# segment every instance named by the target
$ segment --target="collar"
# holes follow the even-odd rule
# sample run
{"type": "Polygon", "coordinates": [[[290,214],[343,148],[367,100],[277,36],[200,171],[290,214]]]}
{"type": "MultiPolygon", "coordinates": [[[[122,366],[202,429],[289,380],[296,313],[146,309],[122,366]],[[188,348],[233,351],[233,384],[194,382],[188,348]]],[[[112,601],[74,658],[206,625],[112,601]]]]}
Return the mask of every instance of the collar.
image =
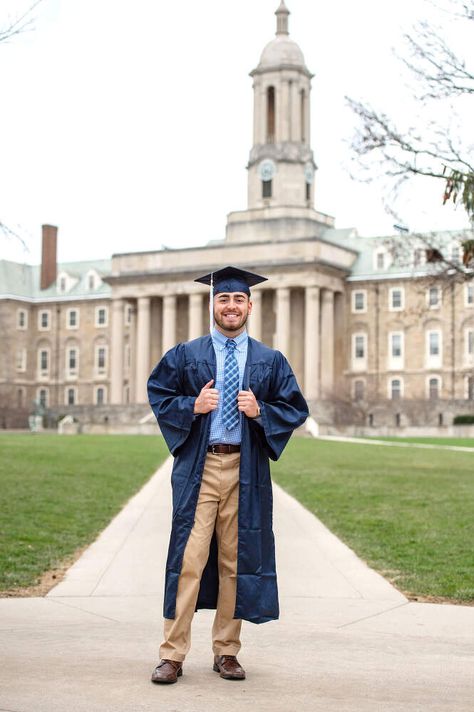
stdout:
{"type": "MultiPolygon", "coordinates": [[[[221,350],[225,349],[226,343],[229,337],[226,336],[214,327],[213,328],[211,334],[212,338],[215,348],[221,350]]],[[[236,343],[236,349],[240,351],[246,346],[248,339],[248,335],[246,329],[238,336],[233,339],[236,343]]]]}

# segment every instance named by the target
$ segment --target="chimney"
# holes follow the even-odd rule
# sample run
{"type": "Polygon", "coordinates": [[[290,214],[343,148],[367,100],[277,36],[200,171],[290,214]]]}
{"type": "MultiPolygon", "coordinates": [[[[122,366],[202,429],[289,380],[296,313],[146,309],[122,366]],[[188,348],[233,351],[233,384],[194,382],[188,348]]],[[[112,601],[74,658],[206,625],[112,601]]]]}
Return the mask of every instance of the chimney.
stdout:
{"type": "Polygon", "coordinates": [[[42,225],[42,253],[40,289],[47,289],[56,281],[57,273],[57,235],[58,227],[50,225],[42,225]]]}

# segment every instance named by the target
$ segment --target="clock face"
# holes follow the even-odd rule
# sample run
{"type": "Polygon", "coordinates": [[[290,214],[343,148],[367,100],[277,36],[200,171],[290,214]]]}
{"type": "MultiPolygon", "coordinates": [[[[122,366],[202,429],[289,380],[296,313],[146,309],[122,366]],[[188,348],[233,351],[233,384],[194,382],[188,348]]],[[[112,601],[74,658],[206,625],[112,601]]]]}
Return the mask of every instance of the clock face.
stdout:
{"type": "Polygon", "coordinates": [[[305,179],[308,184],[312,184],[312,183],[314,179],[314,169],[311,163],[307,163],[304,169],[304,173],[305,179]]]}
{"type": "Polygon", "coordinates": [[[265,159],[260,163],[259,168],[259,174],[262,181],[268,181],[272,180],[273,176],[275,175],[276,169],[275,163],[270,159],[265,159]]]}

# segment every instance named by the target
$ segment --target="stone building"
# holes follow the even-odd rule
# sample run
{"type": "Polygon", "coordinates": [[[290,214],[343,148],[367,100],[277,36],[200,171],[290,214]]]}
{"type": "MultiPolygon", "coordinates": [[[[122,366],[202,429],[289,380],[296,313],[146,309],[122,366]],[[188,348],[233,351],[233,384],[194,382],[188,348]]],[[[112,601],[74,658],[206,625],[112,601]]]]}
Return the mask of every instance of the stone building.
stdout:
{"type": "MultiPolygon", "coordinates": [[[[252,74],[254,98],[253,144],[248,159],[248,208],[228,215],[225,239],[195,248],[112,255],[111,261],[56,265],[56,230],[48,225],[43,228],[43,258],[41,268],[0,262],[0,326],[2,330],[0,384],[3,413],[18,412],[34,399],[57,411],[67,411],[95,405],[122,412],[133,404],[146,404],[146,381],[153,364],[175,343],[205,334],[209,327],[208,296],[203,286],[193,282],[195,277],[231,263],[266,275],[270,280],[252,291],[254,306],[249,325],[250,334],[287,354],[318,421],[337,424],[388,425],[448,423],[452,414],[474,409],[474,284],[449,282],[437,278],[423,241],[405,237],[363,238],[353,229],[336,229],[334,218],[314,209],[316,167],[310,142],[311,78],[301,50],[288,34],[288,11],[283,1],[276,12],[277,34],[265,47],[252,74]],[[411,248],[402,260],[392,245],[401,240],[411,248]]],[[[442,250],[450,250],[453,260],[461,260],[460,236],[448,233],[436,235],[442,250]]]]}

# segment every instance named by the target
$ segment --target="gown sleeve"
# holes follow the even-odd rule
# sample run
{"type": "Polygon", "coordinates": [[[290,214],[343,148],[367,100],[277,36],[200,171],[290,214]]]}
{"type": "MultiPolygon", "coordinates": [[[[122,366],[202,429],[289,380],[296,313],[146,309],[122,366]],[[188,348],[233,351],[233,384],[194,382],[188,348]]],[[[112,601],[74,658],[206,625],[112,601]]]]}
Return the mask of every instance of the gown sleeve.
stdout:
{"type": "Polygon", "coordinates": [[[301,392],[292,370],[287,360],[278,350],[273,363],[270,392],[270,396],[264,401],[259,401],[261,412],[260,423],[252,426],[259,429],[257,435],[261,438],[270,458],[275,461],[280,457],[294,429],[298,427],[304,423],[309,414],[308,406],[301,392]]]}
{"type": "Polygon", "coordinates": [[[174,455],[179,448],[188,438],[194,419],[194,404],[197,397],[185,395],[183,385],[184,358],[183,345],[179,344],[166,353],[151,373],[147,383],[149,403],[156,417],[162,434],[172,455],[174,455]]]}

